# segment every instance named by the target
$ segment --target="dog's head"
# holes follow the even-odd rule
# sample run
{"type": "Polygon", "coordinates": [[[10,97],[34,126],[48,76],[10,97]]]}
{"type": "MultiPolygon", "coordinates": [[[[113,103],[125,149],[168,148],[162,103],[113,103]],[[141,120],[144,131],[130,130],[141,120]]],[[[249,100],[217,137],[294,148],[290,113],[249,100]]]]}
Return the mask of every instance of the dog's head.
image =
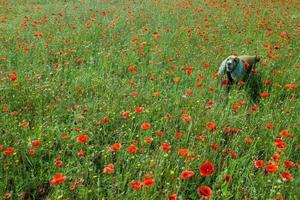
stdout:
{"type": "Polygon", "coordinates": [[[227,72],[231,72],[235,70],[237,66],[240,61],[240,59],[236,56],[229,56],[226,60],[225,64],[226,70],[227,72]]]}

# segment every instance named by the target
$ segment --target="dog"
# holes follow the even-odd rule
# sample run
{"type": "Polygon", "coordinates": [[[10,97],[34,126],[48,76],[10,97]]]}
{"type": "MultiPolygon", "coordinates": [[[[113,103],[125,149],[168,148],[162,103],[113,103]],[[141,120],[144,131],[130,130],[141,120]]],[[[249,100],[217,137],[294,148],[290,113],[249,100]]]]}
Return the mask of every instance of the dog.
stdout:
{"type": "Polygon", "coordinates": [[[223,78],[226,73],[228,84],[230,85],[234,83],[236,83],[240,81],[246,81],[249,75],[253,68],[254,68],[255,64],[259,62],[261,58],[261,56],[251,56],[247,55],[237,56],[231,55],[224,59],[219,68],[218,73],[219,77],[223,78]]]}
{"type": "Polygon", "coordinates": [[[218,73],[219,77],[222,81],[221,80],[222,85],[224,85],[228,86],[227,89],[227,93],[228,93],[232,85],[236,84],[241,83],[247,84],[248,91],[253,102],[258,102],[260,89],[261,87],[261,78],[257,75],[253,73],[251,75],[251,71],[255,69],[255,65],[260,61],[262,57],[259,55],[255,56],[245,55],[238,56],[232,55],[224,59],[219,68],[218,73]],[[227,79],[223,79],[226,74],[227,79]]]}

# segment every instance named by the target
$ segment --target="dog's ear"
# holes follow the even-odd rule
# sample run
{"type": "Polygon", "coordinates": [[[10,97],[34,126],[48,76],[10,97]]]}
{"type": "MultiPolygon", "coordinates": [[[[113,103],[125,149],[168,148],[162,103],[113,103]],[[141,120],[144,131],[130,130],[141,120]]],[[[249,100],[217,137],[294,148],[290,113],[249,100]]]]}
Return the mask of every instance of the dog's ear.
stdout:
{"type": "Polygon", "coordinates": [[[219,68],[218,75],[219,73],[219,77],[221,77],[221,78],[225,75],[226,65],[227,58],[224,60],[223,61],[220,66],[219,68]]]}
{"type": "Polygon", "coordinates": [[[240,59],[237,57],[236,56],[233,60],[237,66],[238,62],[239,64],[240,59]]]}

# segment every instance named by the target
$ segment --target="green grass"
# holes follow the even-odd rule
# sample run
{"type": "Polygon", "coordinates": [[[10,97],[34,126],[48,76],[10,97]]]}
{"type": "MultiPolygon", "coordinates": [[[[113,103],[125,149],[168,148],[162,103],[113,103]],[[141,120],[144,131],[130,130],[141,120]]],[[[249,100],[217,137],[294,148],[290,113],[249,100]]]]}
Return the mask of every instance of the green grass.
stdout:
{"type": "Polygon", "coordinates": [[[299,22],[299,4],[294,2],[260,1],[250,3],[246,1],[172,1],[164,0],[134,1],[58,1],[17,1],[0,2],[0,132],[0,177],[0,194],[4,199],[11,195],[12,199],[166,199],[172,194],[177,194],[178,199],[199,199],[196,188],[207,184],[212,190],[211,199],[273,199],[299,199],[299,124],[300,118],[299,79],[300,75],[299,22]],[[227,96],[224,87],[220,86],[219,79],[213,77],[223,59],[234,53],[240,54],[263,55],[262,61],[257,65],[257,72],[254,76],[262,82],[258,93],[266,92],[271,95],[254,104],[249,96],[250,89],[234,87],[227,96]],[[155,179],[154,185],[135,191],[129,184],[134,180],[142,181],[147,176],[155,179]],[[270,175],[265,168],[257,169],[254,164],[254,160],[264,160],[265,164],[273,162],[279,169],[270,175]],[[200,176],[199,167],[206,161],[213,163],[215,170],[211,176],[200,176]],[[56,173],[62,173],[67,179],[55,187],[48,184],[56,173]],[[184,170],[191,170],[195,173],[191,179],[183,180],[179,177],[184,170]],[[290,181],[285,181],[279,175],[288,170],[294,178],[290,181]],[[286,144],[285,148],[277,149],[274,138],[281,138],[286,144]],[[85,144],[79,143],[75,138],[85,133],[89,137],[85,144]],[[121,151],[112,152],[108,149],[115,143],[122,143],[121,151]],[[189,148],[189,158],[178,155],[178,149],[189,148]],[[104,173],[104,169],[109,163],[114,163],[114,172],[110,174],[104,173]],[[238,133],[224,134],[224,128],[229,127],[239,129],[238,133]],[[218,128],[212,132],[207,129],[207,122],[214,122],[218,128]],[[165,152],[160,149],[162,143],[171,144],[171,151],[165,152]],[[131,155],[127,149],[133,143],[137,148],[137,152],[131,155]],[[283,163],[288,160],[293,161],[295,166],[288,169],[283,163]],[[141,126],[145,122],[151,123],[151,128],[142,131],[141,126]],[[294,137],[281,137],[282,130],[287,130],[294,137]],[[16,148],[10,156],[3,154],[9,147],[16,148]],[[184,123],[182,114],[189,114],[192,120],[184,123]],[[122,118],[123,111],[131,111],[127,119],[122,118]],[[40,146],[34,148],[31,143],[37,140],[41,142],[40,146]],[[151,136],[154,140],[150,145],[143,141],[151,136]],[[54,166],[57,159],[63,160],[62,166],[54,166]],[[183,132],[181,140],[174,137],[177,132],[183,132]],[[229,183],[223,180],[226,175],[233,176],[229,183]],[[137,106],[144,107],[141,113],[134,112],[137,106]],[[77,155],[80,149],[86,153],[82,158],[77,155]],[[78,179],[82,180],[73,190],[72,185],[78,179]],[[275,162],[273,154],[278,154],[281,158],[275,162]],[[237,111],[231,108],[236,104],[241,105],[237,111]],[[293,84],[296,89],[287,89],[288,84],[293,84]],[[193,90],[192,95],[184,95],[187,90],[193,90]],[[252,106],[260,107],[258,111],[251,111],[252,106]],[[22,122],[30,122],[28,127],[21,126],[22,122]],[[211,148],[212,144],[218,144],[216,151],[211,148]],[[245,138],[252,138],[252,143],[245,142],[245,138]],[[129,66],[134,66],[135,72],[129,71],[129,66]],[[163,131],[163,136],[157,136],[157,131],[163,131]],[[34,155],[27,153],[32,149],[36,150],[34,155]],[[102,118],[109,118],[109,122],[103,123],[102,118]],[[272,124],[273,128],[267,129],[266,124],[272,124]],[[199,82],[203,83],[201,87],[194,86],[199,82]],[[208,100],[215,102],[209,107],[208,100]],[[38,32],[42,37],[34,37],[38,32]],[[168,114],[172,116],[168,119],[164,116],[168,114]],[[178,78],[179,82],[174,82],[174,78],[178,78]],[[201,134],[205,139],[199,140],[201,134]]]}

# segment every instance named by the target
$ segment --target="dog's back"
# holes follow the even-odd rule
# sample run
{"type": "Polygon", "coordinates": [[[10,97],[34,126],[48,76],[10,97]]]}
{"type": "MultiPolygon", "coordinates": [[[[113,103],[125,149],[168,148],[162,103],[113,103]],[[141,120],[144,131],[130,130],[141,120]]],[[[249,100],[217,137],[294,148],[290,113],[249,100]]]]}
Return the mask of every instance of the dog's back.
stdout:
{"type": "Polygon", "coordinates": [[[240,81],[247,82],[246,88],[252,101],[253,102],[257,103],[259,100],[259,94],[261,86],[261,81],[259,77],[255,74],[254,73],[251,77],[250,75],[252,70],[255,66],[255,64],[259,62],[261,60],[261,56],[256,56],[246,55],[236,56],[232,55],[224,59],[219,68],[218,74],[221,79],[226,75],[227,80],[222,80],[222,84],[224,84],[228,85],[227,90],[228,93],[231,87],[229,86],[240,81]]]}

